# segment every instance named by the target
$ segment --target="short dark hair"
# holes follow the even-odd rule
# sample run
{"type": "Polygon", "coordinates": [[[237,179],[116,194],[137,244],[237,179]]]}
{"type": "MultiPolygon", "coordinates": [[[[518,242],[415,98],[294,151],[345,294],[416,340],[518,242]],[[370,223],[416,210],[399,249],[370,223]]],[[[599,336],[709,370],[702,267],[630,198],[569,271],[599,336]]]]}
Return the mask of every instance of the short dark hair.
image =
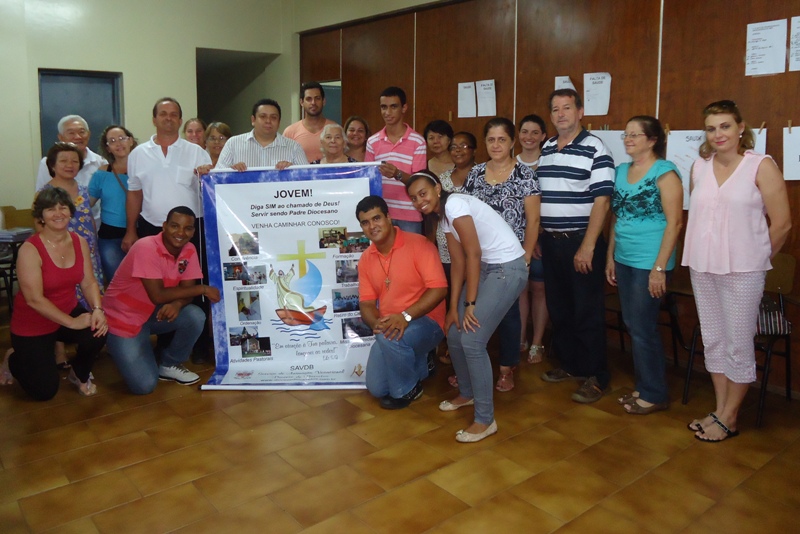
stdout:
{"type": "Polygon", "coordinates": [[[387,203],[382,197],[375,195],[369,195],[358,202],[355,212],[357,220],[360,221],[359,214],[363,212],[365,213],[375,208],[379,208],[383,214],[388,216],[389,210],[387,203]]]}
{"type": "Polygon", "coordinates": [[[305,98],[305,92],[310,89],[318,89],[322,98],[325,99],[325,94],[324,89],[320,83],[314,81],[310,82],[306,82],[302,84],[300,88],[301,100],[305,98]]]}
{"type": "Polygon", "coordinates": [[[106,127],[103,131],[100,137],[100,141],[99,150],[101,154],[109,163],[113,163],[115,161],[115,157],[113,153],[109,151],[107,142],[108,132],[114,129],[120,129],[124,131],[126,136],[130,137],[132,140],[131,150],[137,146],[138,142],[132,133],[122,125],[113,124],[106,127]]]}
{"type": "Polygon", "coordinates": [[[171,209],[168,213],[165,221],[169,221],[173,214],[179,214],[183,215],[190,216],[196,219],[197,217],[194,211],[190,208],[186,206],[178,206],[171,209]]]}
{"type": "Polygon", "coordinates": [[[182,110],[181,106],[178,101],[174,98],[170,97],[162,97],[155,102],[152,113],[154,119],[157,115],[157,109],[159,105],[165,102],[171,102],[175,104],[178,108],[179,112],[179,116],[182,120],[182,110]]]}
{"type": "Polygon", "coordinates": [[[647,139],[651,139],[655,141],[652,151],[659,159],[666,159],[666,134],[659,120],[655,117],[642,115],[629,118],[628,122],[637,122],[642,128],[643,132],[647,137],[647,139]]]}
{"type": "Polygon", "coordinates": [[[41,221],[43,216],[43,211],[60,204],[68,207],[70,211],[71,217],[76,213],[76,208],[68,192],[61,188],[57,187],[48,187],[36,193],[32,207],[32,217],[37,220],[41,221]]]}
{"type": "Polygon", "coordinates": [[[62,142],[58,141],[48,151],[46,157],[46,166],[51,177],[55,176],[54,166],[59,153],[64,152],[74,152],[78,155],[79,161],[79,170],[83,168],[84,160],[82,152],[73,143],[67,142],[62,142]]]}
{"type": "Polygon", "coordinates": [[[519,129],[521,129],[524,124],[528,122],[533,122],[540,126],[542,133],[546,134],[547,132],[545,120],[541,117],[535,114],[530,114],[523,117],[519,122],[519,129]]]}
{"type": "Polygon", "coordinates": [[[205,131],[204,137],[207,142],[209,136],[211,135],[211,131],[215,129],[222,135],[228,138],[232,137],[232,132],[230,128],[227,124],[223,122],[216,121],[209,124],[205,131]]]}
{"type": "Polygon", "coordinates": [[[364,126],[367,140],[371,135],[371,131],[368,123],[365,119],[360,116],[356,115],[351,115],[345,122],[344,126],[345,134],[351,123],[355,121],[360,122],[364,126]]]}
{"type": "Polygon", "coordinates": [[[579,109],[583,109],[583,103],[581,98],[579,94],[573,89],[565,88],[555,90],[551,93],[548,102],[548,109],[552,110],[552,100],[556,97],[571,97],[574,99],[576,107],[579,109]]]}
{"type": "Polygon", "coordinates": [[[282,117],[280,105],[273,99],[266,98],[258,100],[253,106],[251,116],[255,117],[259,107],[261,106],[268,105],[275,107],[278,111],[279,119],[282,117]]]}
{"type": "Polygon", "coordinates": [[[463,136],[467,138],[470,146],[474,151],[477,147],[477,140],[475,136],[471,132],[465,131],[459,131],[454,134],[452,139],[455,139],[456,136],[463,136]]]}
{"type": "Polygon", "coordinates": [[[394,86],[390,86],[385,89],[381,92],[380,97],[398,97],[402,106],[406,105],[407,101],[406,94],[402,88],[394,86]]]}
{"type": "Polygon", "coordinates": [[[495,117],[486,122],[483,131],[484,138],[487,136],[490,129],[496,127],[501,127],[506,133],[512,141],[515,139],[516,130],[512,121],[504,117],[495,117]]]}
{"type": "Polygon", "coordinates": [[[429,133],[432,132],[437,133],[441,135],[446,136],[452,140],[454,136],[452,127],[447,121],[443,120],[433,120],[427,124],[424,130],[423,134],[423,138],[427,139],[429,133]]]}

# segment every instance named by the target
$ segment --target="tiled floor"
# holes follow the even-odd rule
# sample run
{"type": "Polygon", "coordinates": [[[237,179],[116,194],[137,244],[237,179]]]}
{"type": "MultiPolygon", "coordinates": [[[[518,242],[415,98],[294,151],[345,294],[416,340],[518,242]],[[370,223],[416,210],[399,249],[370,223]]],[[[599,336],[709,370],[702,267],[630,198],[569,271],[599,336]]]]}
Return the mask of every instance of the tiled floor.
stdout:
{"type": "MultiPolygon", "coordinates": [[[[699,443],[685,427],[687,421],[712,409],[713,395],[707,377],[697,378],[688,407],[675,402],[670,410],[645,417],[627,416],[615,402],[616,394],[630,390],[633,378],[629,357],[612,348],[613,391],[596,404],[584,407],[568,400],[575,383],[547,384],[538,378],[551,364],[522,365],[514,391],[495,395],[499,434],[476,444],[457,444],[453,433],[470,422],[471,409],[440,413],[436,405],[454,394],[446,381],[447,367],[426,383],[424,397],[405,410],[387,413],[365,391],[210,392],[163,382],[151,396],[138,397],[128,394],[107,355],[94,368],[100,394],[83,399],[67,382],[53,401],[41,404],[28,400],[16,386],[0,389],[0,532],[172,532],[366,533],[711,532],[796,532],[800,500],[800,402],[788,403],[777,395],[769,395],[764,428],[753,428],[755,391],[750,392],[740,422],[741,437],[719,444],[699,443]]],[[[681,372],[669,367],[674,400],[683,386],[681,372]]],[[[0,348],[8,347],[8,328],[1,326],[0,348]]],[[[7,312],[0,310],[0,324],[7,324],[7,312]]],[[[207,379],[211,369],[196,369],[207,379]]]]}

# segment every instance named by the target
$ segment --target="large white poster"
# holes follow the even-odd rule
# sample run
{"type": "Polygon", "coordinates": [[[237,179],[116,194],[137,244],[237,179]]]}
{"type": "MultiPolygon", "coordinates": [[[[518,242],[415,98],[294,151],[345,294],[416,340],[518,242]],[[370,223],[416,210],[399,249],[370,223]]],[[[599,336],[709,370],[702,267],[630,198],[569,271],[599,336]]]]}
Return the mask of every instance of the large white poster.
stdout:
{"type": "Polygon", "coordinates": [[[203,179],[203,191],[210,284],[222,288],[222,301],[212,306],[216,370],[204,389],[325,389],[364,387],[364,370],[373,339],[371,330],[361,321],[358,304],[357,265],[362,251],[369,245],[354,214],[357,203],[368,194],[381,194],[380,177],[376,164],[291,167],[285,170],[249,170],[245,172],[214,172],[203,179]]]}

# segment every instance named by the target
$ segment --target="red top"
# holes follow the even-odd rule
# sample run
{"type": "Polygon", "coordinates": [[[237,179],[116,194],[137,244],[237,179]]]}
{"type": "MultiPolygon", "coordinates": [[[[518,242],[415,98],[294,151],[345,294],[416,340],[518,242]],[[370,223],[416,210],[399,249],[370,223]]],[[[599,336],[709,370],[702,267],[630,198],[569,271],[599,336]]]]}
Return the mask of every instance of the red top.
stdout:
{"type": "MultiPolygon", "coordinates": [[[[61,268],[55,265],[38,233],[25,240],[35,246],[39,253],[42,263],[41,268],[43,291],[44,297],[50,301],[61,311],[68,314],[77,306],[76,285],[80,284],[84,277],[84,259],[82,253],[79,236],[70,231],[75,255],[75,262],[71,267],[61,268]]],[[[53,333],[60,328],[59,324],[44,317],[28,305],[21,290],[15,295],[14,307],[11,319],[11,332],[16,335],[23,336],[35,336],[53,333]]]]}

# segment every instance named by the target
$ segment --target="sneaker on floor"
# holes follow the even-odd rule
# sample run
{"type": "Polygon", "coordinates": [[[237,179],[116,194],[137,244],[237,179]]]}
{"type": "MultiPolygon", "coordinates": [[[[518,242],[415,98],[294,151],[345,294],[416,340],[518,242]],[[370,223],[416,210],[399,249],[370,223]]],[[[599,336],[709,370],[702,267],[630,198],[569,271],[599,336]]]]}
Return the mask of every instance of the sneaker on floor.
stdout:
{"type": "Polygon", "coordinates": [[[418,382],[411,391],[399,398],[388,396],[383,397],[380,401],[380,407],[388,410],[401,409],[410,405],[411,402],[418,399],[422,396],[423,390],[421,382],[418,382]]]}
{"type": "Polygon", "coordinates": [[[541,375],[541,379],[547,382],[554,383],[560,382],[568,380],[577,380],[579,381],[588,379],[585,377],[581,377],[572,375],[561,368],[556,368],[545,372],[541,375]]]}
{"type": "Polygon", "coordinates": [[[427,362],[428,376],[429,378],[435,375],[437,368],[437,351],[434,347],[427,355],[427,362]]]}
{"type": "Polygon", "coordinates": [[[174,381],[182,385],[190,385],[195,383],[200,380],[199,375],[188,370],[183,365],[165,366],[163,365],[159,367],[159,379],[163,381],[174,381]]]}
{"type": "Polygon", "coordinates": [[[571,397],[573,401],[586,404],[595,402],[599,400],[603,397],[604,393],[603,389],[600,387],[599,383],[595,377],[590,377],[579,387],[577,391],[573,393],[571,397]]]}

